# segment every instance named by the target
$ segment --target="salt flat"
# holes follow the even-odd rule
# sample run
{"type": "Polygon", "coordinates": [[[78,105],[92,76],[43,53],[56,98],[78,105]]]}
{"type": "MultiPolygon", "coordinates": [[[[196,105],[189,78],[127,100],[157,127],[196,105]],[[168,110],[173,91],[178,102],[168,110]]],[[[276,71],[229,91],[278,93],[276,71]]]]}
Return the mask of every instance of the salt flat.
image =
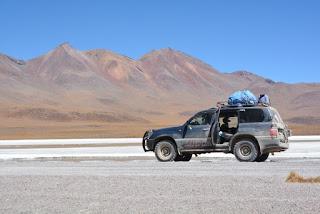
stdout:
{"type": "MultiPolygon", "coordinates": [[[[26,140],[0,141],[0,159],[14,159],[18,158],[22,159],[45,158],[49,158],[80,157],[84,158],[95,157],[132,157],[152,157],[153,153],[151,152],[145,153],[142,148],[140,138],[112,138],[110,139],[63,139],[41,140],[26,140]]],[[[275,157],[284,158],[316,158],[320,157],[320,136],[296,136],[290,138],[290,147],[287,151],[279,153],[275,153],[275,157]]],[[[203,157],[223,157],[232,158],[233,154],[215,153],[200,155],[203,157]]]]}

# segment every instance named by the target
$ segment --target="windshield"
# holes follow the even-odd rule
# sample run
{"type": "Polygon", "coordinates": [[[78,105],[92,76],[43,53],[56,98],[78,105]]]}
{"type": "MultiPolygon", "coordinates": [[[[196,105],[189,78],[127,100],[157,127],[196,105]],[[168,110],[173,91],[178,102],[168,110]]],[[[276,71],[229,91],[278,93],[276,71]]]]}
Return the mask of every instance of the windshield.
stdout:
{"type": "Polygon", "coordinates": [[[199,113],[192,118],[189,123],[189,125],[210,125],[212,120],[213,112],[201,112],[203,113],[199,113]]]}

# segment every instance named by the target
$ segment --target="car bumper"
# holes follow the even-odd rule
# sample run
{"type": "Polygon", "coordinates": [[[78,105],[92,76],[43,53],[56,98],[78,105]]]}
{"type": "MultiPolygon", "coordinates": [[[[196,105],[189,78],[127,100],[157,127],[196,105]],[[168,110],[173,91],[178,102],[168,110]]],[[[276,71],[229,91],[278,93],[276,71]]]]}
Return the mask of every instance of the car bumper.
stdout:
{"type": "Polygon", "coordinates": [[[289,148],[289,144],[287,140],[285,141],[280,141],[280,139],[274,138],[276,139],[269,138],[271,139],[265,139],[261,140],[261,139],[259,140],[260,148],[262,154],[267,153],[280,152],[285,151],[289,148]]]}
{"type": "Polygon", "coordinates": [[[154,150],[154,146],[155,140],[149,139],[147,137],[147,132],[146,132],[143,137],[142,141],[142,145],[143,149],[145,152],[152,151],[154,150]]]}
{"type": "Polygon", "coordinates": [[[269,145],[265,147],[262,153],[268,153],[279,152],[286,151],[289,147],[288,143],[281,143],[278,145],[269,145]]]}

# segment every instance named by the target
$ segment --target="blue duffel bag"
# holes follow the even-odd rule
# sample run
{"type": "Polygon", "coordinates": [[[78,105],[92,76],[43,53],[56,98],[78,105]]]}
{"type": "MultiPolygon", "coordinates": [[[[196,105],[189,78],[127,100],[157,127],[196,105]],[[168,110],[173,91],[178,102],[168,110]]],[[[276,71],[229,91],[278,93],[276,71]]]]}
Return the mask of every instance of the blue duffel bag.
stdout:
{"type": "Polygon", "coordinates": [[[231,105],[237,106],[240,105],[257,105],[258,102],[256,97],[251,91],[247,90],[240,90],[242,91],[237,91],[230,95],[228,99],[228,104],[231,105]]]}

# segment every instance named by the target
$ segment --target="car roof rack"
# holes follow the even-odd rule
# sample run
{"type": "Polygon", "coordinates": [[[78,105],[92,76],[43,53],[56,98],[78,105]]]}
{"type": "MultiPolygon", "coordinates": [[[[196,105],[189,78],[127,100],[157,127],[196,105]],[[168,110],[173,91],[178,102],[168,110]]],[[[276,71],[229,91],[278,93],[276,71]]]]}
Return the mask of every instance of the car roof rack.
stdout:
{"type": "Polygon", "coordinates": [[[216,107],[220,108],[226,106],[228,106],[228,103],[225,101],[219,101],[218,103],[217,101],[216,107]]]}
{"type": "Polygon", "coordinates": [[[240,104],[234,105],[230,105],[225,101],[219,101],[216,106],[218,107],[216,108],[232,108],[247,107],[253,107],[258,106],[267,107],[271,105],[267,105],[263,103],[253,104],[246,105],[240,104]]]}

